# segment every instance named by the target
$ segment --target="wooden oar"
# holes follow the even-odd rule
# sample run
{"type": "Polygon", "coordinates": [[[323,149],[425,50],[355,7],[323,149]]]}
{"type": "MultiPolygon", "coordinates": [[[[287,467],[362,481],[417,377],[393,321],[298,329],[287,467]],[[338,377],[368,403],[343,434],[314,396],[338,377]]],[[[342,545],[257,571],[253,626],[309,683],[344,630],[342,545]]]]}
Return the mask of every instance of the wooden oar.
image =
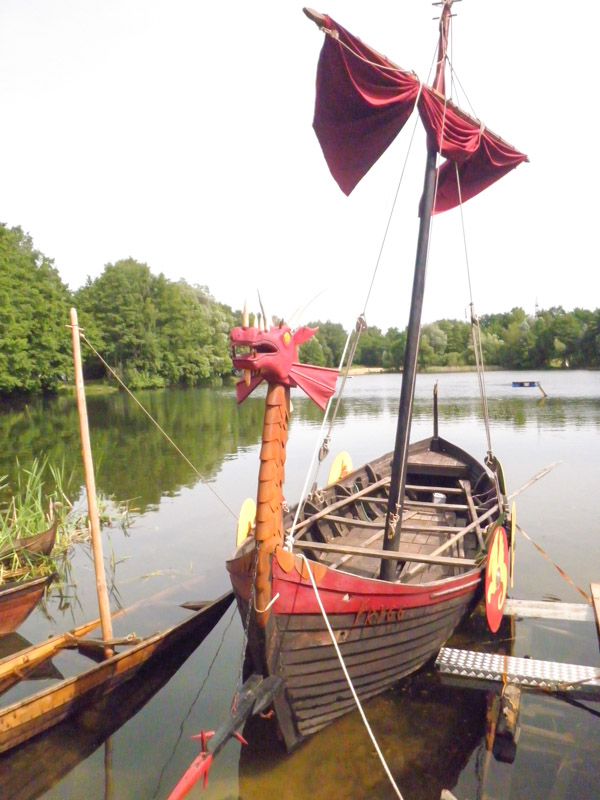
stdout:
{"type": "MultiPolygon", "coordinates": [[[[453,536],[433,551],[429,556],[436,556],[448,549],[457,541],[462,538],[473,529],[481,522],[487,519],[498,510],[498,503],[489,510],[453,536]]],[[[543,469],[527,482],[507,497],[507,500],[511,500],[551,471],[555,467],[562,461],[556,461],[543,469]]],[[[418,565],[413,568],[406,571],[405,577],[413,576],[423,569],[423,565],[418,565]]]]}
{"type": "MultiPolygon", "coordinates": [[[[376,489],[386,485],[390,483],[390,477],[388,476],[373,483],[351,495],[343,498],[329,505],[297,524],[294,529],[294,534],[302,530],[317,520],[334,511],[360,498],[376,489]]],[[[287,534],[292,529],[286,529],[287,534]]]]}
{"type": "MultiPolygon", "coordinates": [[[[40,643],[21,650],[16,654],[9,655],[0,660],[0,693],[4,692],[11,686],[25,678],[38,666],[55,655],[61,650],[70,647],[81,647],[82,643],[81,638],[101,624],[100,618],[80,625],[68,632],[56,635],[40,643]]],[[[176,591],[200,582],[197,578],[175,586],[164,589],[149,598],[140,599],[126,608],[118,610],[111,615],[112,619],[126,615],[146,604],[153,604],[176,591]]],[[[191,609],[200,607],[199,603],[180,604],[191,609]]],[[[201,605],[208,605],[211,601],[207,601],[201,605]]],[[[127,642],[133,644],[134,640],[127,642]]]]}
{"type": "Polygon", "coordinates": [[[100,618],[86,623],[68,632],[57,635],[39,644],[32,645],[16,654],[8,656],[0,660],[0,694],[11,686],[24,678],[42,663],[51,658],[60,650],[75,644],[78,639],[100,625],[100,618]]]}

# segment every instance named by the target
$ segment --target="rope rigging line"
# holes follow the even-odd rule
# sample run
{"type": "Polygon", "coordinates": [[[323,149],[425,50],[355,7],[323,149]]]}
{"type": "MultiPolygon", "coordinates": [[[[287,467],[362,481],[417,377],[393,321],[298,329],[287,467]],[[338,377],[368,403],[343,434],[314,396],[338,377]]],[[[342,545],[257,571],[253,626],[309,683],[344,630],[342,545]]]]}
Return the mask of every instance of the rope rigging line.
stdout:
{"type": "Polygon", "coordinates": [[[356,58],[369,66],[395,73],[399,73],[412,76],[419,79],[414,71],[404,69],[390,62],[388,58],[382,55],[389,63],[387,65],[372,61],[363,56],[339,38],[339,32],[335,29],[330,29],[321,24],[319,28],[323,33],[329,36],[356,58]]]}
{"type": "Polygon", "coordinates": [[[330,624],[321,600],[315,580],[309,562],[304,553],[300,554],[306,568],[317,602],[342,669],[345,678],[347,682],[356,705],[377,754],[391,785],[400,800],[404,799],[393,777],[365,714],[345,664],[337,641],[330,624]]]}
{"type": "Polygon", "coordinates": [[[200,479],[203,484],[211,491],[216,498],[237,521],[237,516],[220,495],[216,491],[178,446],[129,389],[110,365],[102,357],[87,338],[80,327],[80,338],[83,340],[104,366],[148,418],[171,445],[200,479]]]}
{"type": "Polygon", "coordinates": [[[592,598],[577,585],[562,568],[557,565],[552,559],[525,531],[517,522],[516,527],[521,533],[545,559],[548,560],[561,576],[565,580],[578,591],[577,592],[581,595],[588,605],[592,605],[592,598]]]}
{"type": "Polygon", "coordinates": [[[172,747],[171,753],[165,761],[159,775],[155,790],[152,796],[153,799],[157,797],[164,777],[167,769],[172,762],[176,751],[183,736],[185,724],[190,716],[205,688],[222,648],[227,634],[232,624],[237,612],[237,605],[234,604],[229,621],[223,631],[223,634],[210,663],[204,679],[190,704],[186,713],[180,720],[178,734],[172,747]]]}
{"type": "MultiPolygon", "coordinates": [[[[471,328],[477,376],[487,443],[489,465],[493,465],[495,461],[492,450],[489,411],[485,381],[485,371],[480,327],[478,318],[475,312],[471,275],[467,244],[466,229],[463,206],[461,185],[458,164],[454,162],[460,213],[462,235],[470,305],[471,328]]],[[[451,80],[451,92],[455,87],[455,78],[472,110],[474,114],[474,111],[450,61],[449,60],[451,80]]],[[[497,480],[497,473],[494,469],[495,480],[497,480]]]]}
{"type": "Polygon", "coordinates": [[[488,459],[493,459],[491,436],[485,377],[483,354],[479,321],[475,313],[466,235],[466,228],[464,218],[461,187],[458,166],[455,162],[457,186],[465,259],[469,291],[471,316],[471,327],[477,375],[488,449],[488,459]]]}
{"type": "MultiPolygon", "coordinates": [[[[379,267],[408,162],[418,123],[418,118],[416,118],[411,135],[383,235],[381,244],[366,295],[363,311],[358,317],[354,330],[349,332],[340,361],[338,369],[341,374],[344,364],[346,355],[353,333],[356,333],[343,374],[340,390],[337,394],[335,406],[329,425],[327,435],[323,436],[332,402],[332,397],[328,401],[317,441],[316,447],[308,468],[305,481],[292,525],[285,537],[284,547],[291,551],[293,546],[295,528],[308,496],[308,486],[318,453],[318,462],[312,484],[316,484],[321,463],[329,452],[329,446],[333,429],[349,373],[362,331],[367,330],[366,313],[379,267]]],[[[421,95],[423,84],[421,80],[415,103],[415,109],[421,95]]],[[[348,48],[357,58],[362,58],[349,48],[348,48]]],[[[324,32],[333,35],[327,29],[323,28],[324,32]]],[[[347,47],[341,40],[340,45],[347,47]]]]}

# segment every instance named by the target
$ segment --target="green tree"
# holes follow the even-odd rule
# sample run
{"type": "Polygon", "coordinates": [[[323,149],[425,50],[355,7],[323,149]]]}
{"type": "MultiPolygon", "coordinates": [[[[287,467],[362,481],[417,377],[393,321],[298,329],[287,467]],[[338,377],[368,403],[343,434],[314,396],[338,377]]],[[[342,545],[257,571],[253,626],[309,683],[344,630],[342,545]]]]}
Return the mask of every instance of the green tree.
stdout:
{"type": "Polygon", "coordinates": [[[86,319],[92,320],[106,360],[131,387],[174,385],[178,383],[195,385],[202,380],[231,373],[232,367],[229,351],[229,331],[234,323],[234,315],[230,308],[215,301],[205,287],[191,286],[184,281],[171,282],[162,275],[154,276],[147,265],[129,259],[106,265],[101,277],[89,281],[76,295],[86,319]]]}
{"type": "Polygon", "coordinates": [[[30,236],[24,233],[20,227],[9,228],[0,223],[0,394],[7,395],[22,393],[54,392],[71,369],[70,342],[65,326],[68,322],[68,313],[71,297],[68,289],[62,282],[52,260],[35,250],[30,236]]]}
{"type": "Polygon", "coordinates": [[[322,345],[316,335],[313,336],[299,347],[299,362],[318,366],[326,366],[326,360],[322,345]]]}
{"type": "Polygon", "coordinates": [[[384,367],[399,371],[403,363],[407,336],[405,331],[400,332],[397,328],[389,328],[385,335],[385,348],[382,361],[384,367]]]}

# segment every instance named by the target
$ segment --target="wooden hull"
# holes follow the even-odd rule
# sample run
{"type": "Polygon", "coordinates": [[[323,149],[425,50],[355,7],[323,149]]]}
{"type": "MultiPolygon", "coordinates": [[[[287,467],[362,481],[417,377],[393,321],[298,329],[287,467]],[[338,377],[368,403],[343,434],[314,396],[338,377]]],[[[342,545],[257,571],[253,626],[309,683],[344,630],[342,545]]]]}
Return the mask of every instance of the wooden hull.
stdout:
{"type": "Polygon", "coordinates": [[[233,593],[229,592],[176,625],[167,630],[146,638],[140,643],[103,661],[80,675],[70,678],[0,710],[0,753],[11,749],[59,723],[85,706],[98,702],[136,675],[140,669],[159,663],[175,649],[188,646],[191,639],[195,637],[198,644],[201,640],[200,635],[215,624],[233,600],[233,593]]]}
{"type": "Polygon", "coordinates": [[[0,636],[13,632],[21,625],[33,610],[54,578],[54,575],[48,576],[27,581],[12,581],[0,585],[0,636]]]}
{"type": "Polygon", "coordinates": [[[0,560],[5,560],[24,552],[28,554],[49,556],[55,544],[58,522],[56,517],[50,528],[40,533],[24,537],[18,537],[12,540],[11,542],[0,547],[0,560]]]}
{"type": "MultiPolygon", "coordinates": [[[[465,567],[450,565],[426,565],[414,579],[401,566],[398,582],[389,582],[378,579],[378,558],[373,569],[365,557],[337,556],[315,549],[309,561],[323,606],[353,684],[361,701],[380,693],[425,664],[446,641],[482,593],[482,569],[472,557],[478,547],[474,532],[472,541],[466,542],[465,567]]],[[[260,628],[251,614],[249,640],[250,668],[283,677],[285,689],[274,704],[287,749],[356,707],[299,551],[292,556],[276,549],[271,564],[273,606],[267,624],[260,628]]],[[[377,540],[377,524],[385,498],[385,465],[389,460],[385,456],[324,491],[322,498],[304,514],[321,517],[308,527],[306,549],[310,550],[310,541],[334,543],[342,553],[345,538],[357,543],[361,535],[365,553],[377,540]],[[352,509],[343,499],[349,487],[366,491],[352,509]],[[368,494],[369,480],[380,494],[368,494]],[[323,513],[330,506],[335,513],[323,513]]],[[[422,513],[419,525],[405,534],[417,557],[428,548],[420,542],[433,537],[434,543],[458,529],[469,517],[459,493],[460,481],[483,481],[486,495],[492,483],[486,471],[467,455],[455,448],[435,466],[423,447],[414,449],[410,481],[412,498],[425,496],[424,485],[430,493],[443,488],[452,499],[454,512],[446,511],[452,504],[411,501],[422,513]],[[445,534],[438,518],[452,514],[449,534],[445,534]]],[[[241,546],[227,566],[243,620],[246,616],[252,583],[253,546],[249,543],[241,546]]]]}

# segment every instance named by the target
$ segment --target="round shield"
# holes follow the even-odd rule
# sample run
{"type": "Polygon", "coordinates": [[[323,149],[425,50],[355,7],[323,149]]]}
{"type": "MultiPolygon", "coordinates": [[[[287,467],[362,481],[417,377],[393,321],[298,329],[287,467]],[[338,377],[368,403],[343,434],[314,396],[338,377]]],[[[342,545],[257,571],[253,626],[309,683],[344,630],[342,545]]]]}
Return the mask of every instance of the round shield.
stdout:
{"type": "Polygon", "coordinates": [[[330,485],[336,482],[351,472],[353,468],[351,456],[346,452],[342,450],[335,458],[331,466],[328,478],[327,485],[330,485]]]}
{"type": "Polygon", "coordinates": [[[508,579],[508,549],[506,533],[503,527],[499,526],[495,530],[492,536],[487,559],[485,578],[485,597],[486,617],[490,630],[495,633],[499,628],[503,613],[504,604],[506,599],[508,579]]]}
{"type": "Polygon", "coordinates": [[[242,505],[238,519],[236,541],[236,547],[239,547],[251,533],[252,528],[255,524],[256,514],[256,504],[252,498],[247,498],[242,505]]]}

